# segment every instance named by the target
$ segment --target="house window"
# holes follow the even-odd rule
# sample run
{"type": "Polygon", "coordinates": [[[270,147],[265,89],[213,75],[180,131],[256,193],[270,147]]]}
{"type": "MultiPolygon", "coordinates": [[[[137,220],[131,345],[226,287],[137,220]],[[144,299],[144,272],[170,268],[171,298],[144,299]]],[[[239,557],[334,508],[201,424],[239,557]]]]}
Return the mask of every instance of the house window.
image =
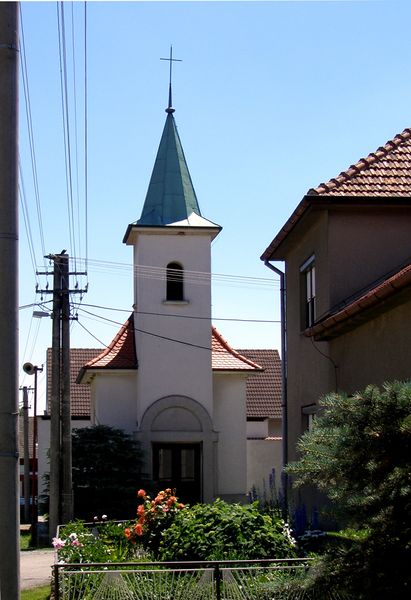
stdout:
{"type": "Polygon", "coordinates": [[[166,301],[183,301],[184,299],[183,289],[184,279],[184,270],[180,263],[172,262],[167,265],[167,273],[166,296],[166,301]]]}
{"type": "Polygon", "coordinates": [[[302,322],[302,328],[305,329],[312,326],[315,322],[316,318],[316,287],[315,264],[315,258],[313,254],[300,268],[301,290],[302,322]]]}
{"type": "Polygon", "coordinates": [[[303,406],[301,410],[303,419],[303,431],[307,430],[311,431],[315,417],[316,414],[318,410],[318,406],[315,404],[309,404],[311,405],[307,405],[303,406]]]}

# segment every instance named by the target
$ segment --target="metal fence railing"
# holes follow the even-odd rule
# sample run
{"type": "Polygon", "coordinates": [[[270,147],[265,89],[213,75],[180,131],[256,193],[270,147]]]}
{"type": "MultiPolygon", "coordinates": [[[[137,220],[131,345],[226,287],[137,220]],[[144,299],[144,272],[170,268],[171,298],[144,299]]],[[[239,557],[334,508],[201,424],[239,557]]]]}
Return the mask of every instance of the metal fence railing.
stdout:
{"type": "Polygon", "coordinates": [[[54,579],[53,583],[54,600],[252,600],[278,600],[304,597],[292,592],[299,578],[303,579],[310,565],[310,559],[266,559],[249,561],[219,561],[197,562],[131,563],[55,564],[53,568],[54,579]]]}

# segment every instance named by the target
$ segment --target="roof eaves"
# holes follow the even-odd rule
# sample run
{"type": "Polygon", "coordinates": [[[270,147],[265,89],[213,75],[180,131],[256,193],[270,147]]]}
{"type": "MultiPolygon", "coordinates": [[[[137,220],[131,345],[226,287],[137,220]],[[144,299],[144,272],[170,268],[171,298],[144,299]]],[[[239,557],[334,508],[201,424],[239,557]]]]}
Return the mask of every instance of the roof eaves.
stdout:
{"type": "Polygon", "coordinates": [[[411,285],[411,263],[390,276],[386,280],[375,285],[366,292],[343,307],[328,315],[322,320],[304,332],[305,337],[320,337],[322,340],[331,335],[333,331],[343,325],[347,320],[375,307],[380,303],[390,298],[405,288],[411,285]]]}
{"type": "Polygon", "coordinates": [[[92,370],[136,370],[138,367],[138,363],[135,349],[134,336],[134,315],[131,314],[109,345],[98,355],[94,358],[88,361],[80,370],[75,383],[83,383],[87,371],[92,370]],[[126,341],[129,342],[128,349],[131,343],[131,358],[125,355],[127,351],[124,350],[126,341]],[[124,362],[119,365],[114,362],[116,359],[124,362]],[[124,361],[130,364],[125,367],[124,361]],[[107,363],[100,363],[107,359],[107,363]]]}
{"type": "MultiPolygon", "coordinates": [[[[358,175],[374,166],[411,139],[411,128],[406,128],[403,132],[397,135],[383,146],[351,166],[347,170],[343,171],[336,177],[331,179],[326,183],[322,183],[315,188],[309,189],[307,193],[276,236],[260,257],[262,261],[277,260],[282,260],[282,258],[274,255],[278,250],[284,240],[303,216],[305,212],[310,205],[321,197],[326,201],[334,201],[337,196],[341,202],[343,200],[349,200],[350,194],[346,190],[345,193],[338,194],[338,188],[354,178],[358,175]]],[[[399,204],[402,200],[406,201],[410,196],[409,190],[404,189],[393,193],[390,189],[386,190],[382,189],[374,193],[363,193],[363,191],[351,193],[352,198],[364,200],[366,198],[374,198],[378,197],[379,201],[383,202],[385,198],[395,199],[399,204]]]]}

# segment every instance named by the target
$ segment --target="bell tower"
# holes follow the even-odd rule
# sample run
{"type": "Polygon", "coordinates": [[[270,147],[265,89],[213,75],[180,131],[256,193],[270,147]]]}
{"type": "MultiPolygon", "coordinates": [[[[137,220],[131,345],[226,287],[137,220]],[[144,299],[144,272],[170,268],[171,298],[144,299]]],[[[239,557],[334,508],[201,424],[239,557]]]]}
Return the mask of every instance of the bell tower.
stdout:
{"type": "Polygon", "coordinates": [[[220,226],[204,218],[201,213],[175,122],[170,94],[166,120],[159,146],[140,219],[128,226],[123,242],[134,247],[134,314],[136,349],[138,364],[137,388],[138,416],[139,421],[150,406],[159,399],[171,396],[187,397],[198,403],[213,417],[211,351],[211,243],[221,230],[220,226]]]}

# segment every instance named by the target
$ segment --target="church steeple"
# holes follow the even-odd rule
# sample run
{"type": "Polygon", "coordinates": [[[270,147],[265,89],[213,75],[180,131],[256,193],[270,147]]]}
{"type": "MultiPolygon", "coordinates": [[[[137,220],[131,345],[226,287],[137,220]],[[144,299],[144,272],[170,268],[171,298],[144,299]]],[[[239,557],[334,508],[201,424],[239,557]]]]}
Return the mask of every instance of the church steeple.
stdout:
{"type": "Polygon", "coordinates": [[[186,220],[189,225],[190,217],[194,214],[201,217],[201,213],[182,147],[173,115],[174,110],[169,106],[166,110],[167,114],[166,121],[160,143],[141,216],[136,224],[140,225],[163,226],[186,220]]]}
{"type": "Polygon", "coordinates": [[[170,75],[168,105],[165,111],[167,115],[166,120],[148,188],[140,219],[128,226],[123,241],[127,244],[135,244],[140,231],[146,228],[187,228],[201,230],[207,230],[211,235],[211,239],[215,238],[221,230],[220,226],[202,216],[197,199],[174,118],[173,114],[175,110],[172,106],[171,73],[172,62],[177,60],[172,58],[172,48],[170,48],[170,59],[161,59],[170,61],[170,75]]]}

